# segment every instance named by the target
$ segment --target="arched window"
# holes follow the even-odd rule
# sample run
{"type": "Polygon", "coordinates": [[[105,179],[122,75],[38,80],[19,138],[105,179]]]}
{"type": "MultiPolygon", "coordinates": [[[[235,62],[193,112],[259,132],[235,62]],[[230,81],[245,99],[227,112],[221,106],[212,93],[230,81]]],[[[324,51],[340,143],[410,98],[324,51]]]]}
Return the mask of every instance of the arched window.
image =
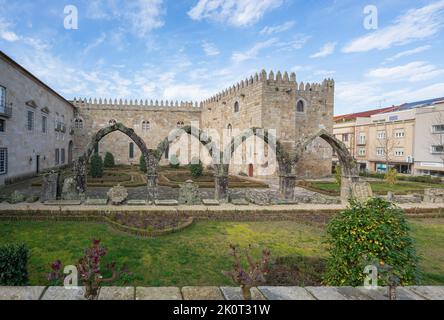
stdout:
{"type": "Polygon", "coordinates": [[[83,120],[79,118],[76,118],[74,121],[74,128],[79,129],[83,129],[83,120]]]}
{"type": "Polygon", "coordinates": [[[299,100],[297,103],[296,107],[296,111],[299,113],[304,113],[305,111],[305,105],[303,100],[299,100]]]}
{"type": "Polygon", "coordinates": [[[132,159],[134,158],[134,143],[132,142],[130,142],[129,147],[129,158],[132,159]]]}
{"type": "Polygon", "coordinates": [[[109,125],[112,126],[117,124],[117,121],[115,119],[111,119],[110,121],[109,119],[109,125]]]}
{"type": "Polygon", "coordinates": [[[142,124],[142,130],[145,131],[149,131],[150,129],[150,122],[148,121],[143,121],[142,124]]]}
{"type": "Polygon", "coordinates": [[[183,121],[179,121],[178,123],[177,121],[177,128],[181,128],[184,127],[184,122],[183,121]]]}
{"type": "Polygon", "coordinates": [[[229,137],[233,136],[232,135],[232,126],[230,123],[227,127],[229,137]]]}
{"type": "Polygon", "coordinates": [[[234,105],[234,112],[237,113],[241,110],[240,109],[239,103],[237,100],[234,105]]]}

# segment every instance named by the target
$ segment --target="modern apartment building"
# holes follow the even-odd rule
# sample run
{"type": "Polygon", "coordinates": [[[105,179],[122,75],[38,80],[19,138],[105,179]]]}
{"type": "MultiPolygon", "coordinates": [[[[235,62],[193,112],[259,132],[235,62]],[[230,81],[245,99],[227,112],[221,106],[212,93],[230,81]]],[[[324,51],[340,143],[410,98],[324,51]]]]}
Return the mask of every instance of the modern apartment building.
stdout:
{"type": "MultiPolygon", "coordinates": [[[[444,174],[444,98],[417,102],[359,113],[335,117],[334,134],[345,143],[359,164],[362,171],[381,172],[386,172],[388,168],[396,168],[398,172],[402,173],[420,175],[435,175],[439,176],[444,174]]],[[[337,162],[337,158],[333,157],[333,163],[337,162]]]]}

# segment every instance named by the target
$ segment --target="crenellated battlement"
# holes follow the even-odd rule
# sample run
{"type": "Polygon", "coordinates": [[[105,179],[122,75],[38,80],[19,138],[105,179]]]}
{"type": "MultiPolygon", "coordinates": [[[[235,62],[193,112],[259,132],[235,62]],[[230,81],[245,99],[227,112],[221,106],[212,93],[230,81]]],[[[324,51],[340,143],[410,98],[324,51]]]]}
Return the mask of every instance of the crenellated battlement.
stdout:
{"type": "Polygon", "coordinates": [[[84,107],[88,107],[104,109],[122,108],[135,107],[151,109],[167,108],[169,109],[176,108],[185,109],[196,110],[200,109],[201,105],[197,102],[184,101],[156,100],[145,100],[111,99],[106,99],[78,98],[80,99],[75,98],[72,102],[74,105],[80,108],[84,107]]]}
{"type": "Polygon", "coordinates": [[[298,92],[305,92],[309,93],[314,92],[330,92],[334,87],[334,79],[326,79],[321,83],[306,83],[302,82],[298,83],[296,77],[296,73],[292,72],[290,75],[287,71],[282,74],[279,70],[276,74],[271,70],[268,74],[264,69],[259,73],[257,73],[249,77],[205,100],[202,102],[205,104],[217,102],[222,99],[241,93],[246,89],[251,88],[257,85],[290,86],[295,87],[298,92]]]}

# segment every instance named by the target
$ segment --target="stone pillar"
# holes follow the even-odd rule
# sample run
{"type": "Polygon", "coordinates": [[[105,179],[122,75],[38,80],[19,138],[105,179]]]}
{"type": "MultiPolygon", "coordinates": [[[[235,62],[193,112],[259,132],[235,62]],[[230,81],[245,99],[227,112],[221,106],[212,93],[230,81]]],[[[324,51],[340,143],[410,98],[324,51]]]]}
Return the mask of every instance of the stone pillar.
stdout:
{"type": "Polygon", "coordinates": [[[43,180],[41,192],[41,202],[58,200],[57,199],[59,183],[59,178],[60,174],[58,172],[52,171],[51,171],[43,177],[43,180]]]}
{"type": "Polygon", "coordinates": [[[295,196],[294,190],[296,186],[296,175],[290,174],[281,174],[279,177],[279,192],[281,199],[287,200],[289,201],[293,201],[295,196]]]}
{"type": "Polygon", "coordinates": [[[87,165],[86,160],[82,157],[75,161],[73,166],[74,170],[74,178],[76,186],[76,189],[80,199],[85,201],[87,189],[87,165]]]}
{"type": "Polygon", "coordinates": [[[341,190],[340,194],[341,202],[345,204],[349,202],[349,200],[353,197],[352,188],[353,183],[359,182],[360,178],[359,176],[347,175],[342,175],[341,180],[341,190]]]}
{"type": "Polygon", "coordinates": [[[148,202],[150,202],[154,203],[158,198],[158,177],[157,173],[155,174],[147,174],[147,198],[148,202]]]}
{"type": "Polygon", "coordinates": [[[215,199],[222,203],[227,203],[229,202],[228,183],[228,175],[215,175],[215,199]]]}

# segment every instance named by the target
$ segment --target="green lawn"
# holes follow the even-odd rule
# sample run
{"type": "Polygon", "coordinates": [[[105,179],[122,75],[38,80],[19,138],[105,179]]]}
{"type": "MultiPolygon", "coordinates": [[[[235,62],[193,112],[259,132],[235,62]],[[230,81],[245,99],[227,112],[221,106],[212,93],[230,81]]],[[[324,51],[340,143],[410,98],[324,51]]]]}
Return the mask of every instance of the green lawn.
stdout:
{"type": "MultiPolygon", "coordinates": [[[[220,271],[230,269],[231,260],[228,256],[228,245],[231,243],[241,245],[244,249],[250,244],[255,244],[254,252],[258,257],[262,247],[268,247],[274,257],[285,257],[297,255],[308,257],[321,257],[325,258],[327,254],[322,243],[325,232],[323,227],[307,225],[294,222],[200,222],[179,233],[152,239],[140,239],[114,231],[105,225],[96,223],[54,222],[0,222],[0,244],[21,242],[27,244],[31,250],[29,269],[31,285],[47,285],[46,276],[49,270],[49,263],[60,258],[64,263],[73,264],[81,256],[83,249],[89,245],[92,238],[99,238],[109,250],[108,262],[114,260],[120,265],[126,264],[134,274],[130,282],[133,285],[156,286],[215,285],[227,285],[231,283],[220,271]]],[[[444,284],[444,219],[412,221],[414,237],[417,241],[418,251],[423,257],[421,265],[425,273],[425,284],[444,284]]]]}
{"type": "MultiPolygon", "coordinates": [[[[412,182],[399,181],[394,185],[390,185],[383,181],[371,181],[370,184],[374,193],[381,194],[387,194],[387,192],[391,191],[397,194],[403,194],[419,192],[423,192],[424,189],[429,188],[444,188],[444,185],[434,184],[432,185],[424,183],[412,182]]],[[[334,182],[325,182],[311,181],[310,184],[313,187],[322,191],[335,192],[339,195],[340,189],[339,185],[334,182]]]]}

